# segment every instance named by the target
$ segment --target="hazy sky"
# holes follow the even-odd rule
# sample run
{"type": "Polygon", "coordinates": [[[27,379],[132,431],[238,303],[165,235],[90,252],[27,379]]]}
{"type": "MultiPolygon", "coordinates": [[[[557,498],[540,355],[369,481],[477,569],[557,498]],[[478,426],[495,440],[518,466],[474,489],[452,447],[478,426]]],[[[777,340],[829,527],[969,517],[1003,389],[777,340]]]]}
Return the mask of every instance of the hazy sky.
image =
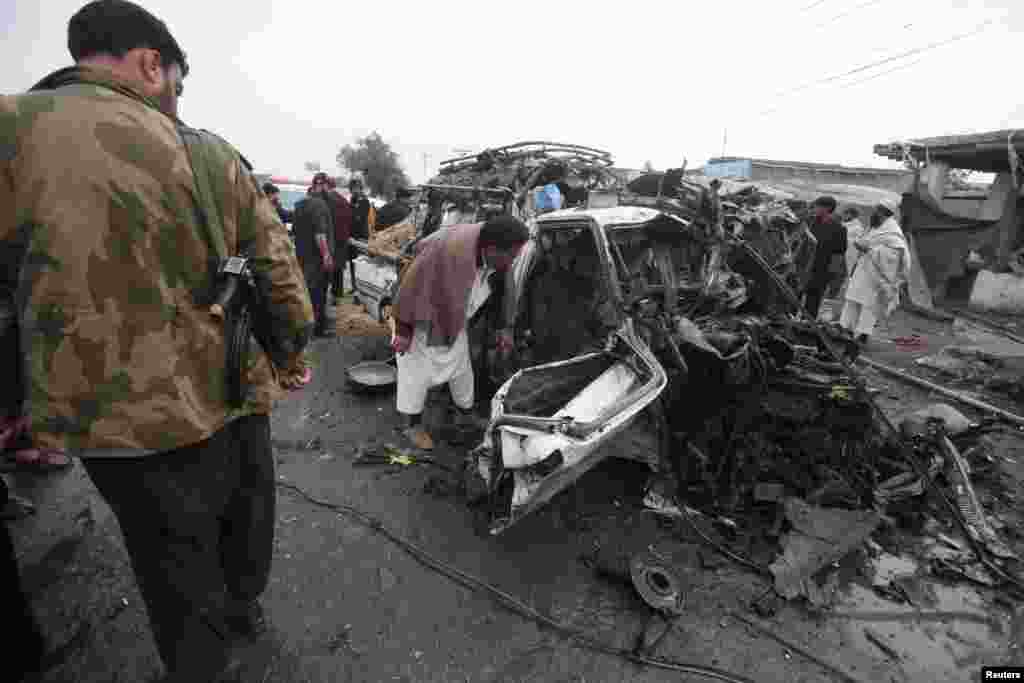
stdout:
{"type": "MultiPolygon", "coordinates": [[[[898,139],[1024,126],[1024,101],[1018,83],[1020,39],[1024,33],[1024,4],[1017,0],[813,0],[595,3],[586,1],[490,3],[439,0],[435,2],[335,2],[153,0],[141,3],[165,21],[187,53],[191,67],[179,113],[187,123],[213,130],[235,144],[261,171],[301,175],[304,161],[316,161],[333,172],[339,147],[375,129],[396,148],[415,182],[460,148],[478,149],[532,138],[607,148],[621,166],[699,164],[723,151],[730,155],[882,166],[894,165],[872,154],[872,144],[898,139]],[[928,48],[981,27],[983,32],[938,47],[928,48]]],[[[0,93],[20,92],[48,73],[71,62],[66,47],[66,22],[83,2],[75,0],[0,0],[0,93]]]]}

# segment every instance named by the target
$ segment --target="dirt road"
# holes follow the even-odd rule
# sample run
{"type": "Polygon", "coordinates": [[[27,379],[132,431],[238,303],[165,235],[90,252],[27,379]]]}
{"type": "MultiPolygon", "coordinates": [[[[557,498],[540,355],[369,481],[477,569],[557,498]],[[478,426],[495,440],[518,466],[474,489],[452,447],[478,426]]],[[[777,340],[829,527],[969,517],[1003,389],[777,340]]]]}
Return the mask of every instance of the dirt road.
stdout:
{"type": "MultiPolygon", "coordinates": [[[[583,629],[615,647],[632,648],[650,613],[629,587],[597,577],[587,561],[598,550],[619,557],[647,549],[671,558],[687,585],[684,615],[656,652],[660,657],[718,667],[753,680],[799,682],[836,680],[883,681],[975,681],[981,666],[1020,653],[1024,629],[951,620],[937,622],[902,620],[866,624],[849,620],[813,619],[796,607],[784,606],[773,618],[761,619],[749,607],[769,587],[763,579],[713,555],[681,529],[661,523],[642,506],[645,472],[633,463],[609,461],[551,503],[548,507],[498,538],[481,538],[473,532],[473,521],[452,485],[453,477],[438,467],[369,468],[352,466],[359,447],[391,439],[396,422],[392,394],[366,395],[347,392],[343,369],[361,359],[386,355],[383,337],[343,337],[314,343],[315,383],[286,402],[272,418],[280,482],[325,500],[357,507],[442,560],[494,585],[556,619],[583,629]],[[831,663],[830,672],[764,633],[770,632],[831,663]],[[864,635],[869,626],[898,653],[895,659],[864,635]]],[[[279,490],[275,565],[265,604],[273,625],[270,635],[244,653],[247,681],[425,681],[450,682],[549,681],[703,681],[704,677],[648,668],[584,649],[427,568],[367,526],[308,502],[283,486],[279,490]]],[[[67,473],[44,477],[17,475],[14,490],[37,502],[39,514],[14,525],[30,590],[52,645],[62,647],[45,681],[147,681],[159,673],[156,655],[114,519],[78,466],[67,473]]],[[[928,396],[874,377],[886,409],[898,413],[923,405],[928,396]]],[[[939,597],[941,607],[983,614],[990,608],[971,591],[953,589],[939,597]]],[[[847,607],[894,610],[893,604],[854,591],[844,599],[847,607]]],[[[437,455],[442,464],[458,466],[461,452],[442,448],[437,455]]],[[[890,333],[898,335],[900,326],[924,324],[901,319],[890,333]]]]}

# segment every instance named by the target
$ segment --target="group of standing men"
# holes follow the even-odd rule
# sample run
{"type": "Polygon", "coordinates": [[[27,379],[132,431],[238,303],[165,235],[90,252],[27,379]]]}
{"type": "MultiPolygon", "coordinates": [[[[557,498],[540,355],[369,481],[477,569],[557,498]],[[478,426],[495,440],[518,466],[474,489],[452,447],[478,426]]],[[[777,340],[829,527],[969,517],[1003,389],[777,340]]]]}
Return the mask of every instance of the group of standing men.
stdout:
{"type": "Polygon", "coordinates": [[[875,206],[867,227],[863,226],[858,208],[848,207],[842,212],[842,222],[835,217],[837,202],[833,197],[824,196],[816,199],[810,229],[817,241],[815,256],[805,288],[804,307],[812,319],[818,319],[822,300],[829,293],[842,295],[843,303],[839,324],[852,333],[860,344],[866,344],[877,323],[887,318],[898,304],[901,290],[909,280],[911,263],[910,249],[897,219],[899,203],[886,197],[875,206]]]}
{"type": "Polygon", "coordinates": [[[330,336],[329,317],[326,312],[329,289],[336,305],[344,293],[345,264],[348,263],[353,287],[355,282],[355,266],[353,260],[358,253],[350,243],[351,238],[367,240],[374,229],[375,209],[365,193],[362,181],[356,177],[349,182],[350,199],[337,191],[335,180],[321,171],[315,175],[305,197],[297,203],[292,211],[281,205],[278,187],[266,182],[262,188],[274,205],[282,222],[291,224],[296,253],[311,297],[316,321],[314,335],[319,336],[330,336]]]}

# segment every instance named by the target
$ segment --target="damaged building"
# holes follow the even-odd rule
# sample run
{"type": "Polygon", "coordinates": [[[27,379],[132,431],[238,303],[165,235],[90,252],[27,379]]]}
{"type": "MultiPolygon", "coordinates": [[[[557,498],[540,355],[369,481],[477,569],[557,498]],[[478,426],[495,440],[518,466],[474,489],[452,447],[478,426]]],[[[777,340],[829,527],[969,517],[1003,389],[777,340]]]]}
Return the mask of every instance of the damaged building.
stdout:
{"type": "Polygon", "coordinates": [[[907,164],[913,171],[902,186],[902,226],[913,244],[922,277],[926,284],[928,300],[918,302],[929,306],[932,300],[962,304],[971,300],[979,275],[983,271],[979,308],[995,308],[993,290],[1012,286],[993,275],[1010,272],[1019,275],[1024,271],[1021,228],[1021,172],[1019,155],[1024,149],[1024,139],[1016,129],[975,134],[924,138],[876,145],[874,150],[877,155],[907,164]],[[981,185],[963,182],[951,183],[951,173],[956,171],[986,174],[988,182],[981,185]]]}

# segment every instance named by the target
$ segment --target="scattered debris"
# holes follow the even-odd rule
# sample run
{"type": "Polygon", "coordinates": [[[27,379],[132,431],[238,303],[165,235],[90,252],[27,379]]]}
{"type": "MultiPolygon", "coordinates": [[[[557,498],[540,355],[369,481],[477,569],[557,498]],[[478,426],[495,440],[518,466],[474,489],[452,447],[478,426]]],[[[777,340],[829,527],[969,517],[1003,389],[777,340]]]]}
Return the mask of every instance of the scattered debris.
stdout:
{"type": "Polygon", "coordinates": [[[777,502],[782,500],[785,494],[785,488],[783,484],[774,482],[770,483],[764,482],[759,482],[755,485],[753,494],[755,502],[777,502]]]}
{"type": "Polygon", "coordinates": [[[863,631],[866,638],[875,645],[887,656],[897,662],[901,661],[900,655],[890,646],[885,642],[882,635],[869,627],[865,627],[863,631]]]}
{"type": "Polygon", "coordinates": [[[416,455],[398,448],[390,444],[385,444],[380,446],[365,447],[360,450],[353,464],[357,466],[375,466],[379,465],[405,467],[420,464],[437,464],[433,457],[422,455],[416,455]]]}
{"type": "Polygon", "coordinates": [[[335,308],[336,332],[339,336],[352,337],[390,337],[390,329],[386,324],[375,321],[358,305],[349,301],[342,301],[335,308]]]}
{"type": "Polygon", "coordinates": [[[351,640],[351,634],[353,627],[351,624],[346,624],[338,632],[331,637],[327,644],[328,650],[333,653],[337,652],[342,649],[354,657],[360,657],[366,654],[366,650],[354,647],[351,640]]]}
{"type": "Polygon", "coordinates": [[[988,521],[970,479],[970,467],[946,433],[945,427],[935,427],[941,449],[947,460],[946,477],[950,484],[956,501],[968,531],[974,540],[985,544],[990,552],[997,557],[1004,559],[1016,559],[1016,555],[998,538],[988,521]]]}
{"type": "Polygon", "coordinates": [[[959,411],[947,404],[937,403],[911,413],[901,424],[901,430],[905,436],[911,437],[923,434],[927,431],[928,420],[940,420],[949,434],[955,436],[965,433],[971,426],[971,422],[959,411]]]}
{"type": "Polygon", "coordinates": [[[1018,415],[971,397],[962,392],[958,392],[920,378],[866,357],[859,357],[858,361],[883,373],[918,387],[953,399],[987,413],[994,414],[1019,427],[1024,427],[1024,417],[1018,415]]]}
{"type": "Polygon", "coordinates": [[[786,516],[794,529],[783,538],[783,554],[769,567],[775,578],[775,589],[788,600],[804,594],[813,604],[819,605],[827,603],[835,586],[822,586],[813,578],[819,570],[832,564],[863,543],[879,524],[880,516],[875,511],[845,510],[813,507],[802,500],[791,498],[784,503],[786,516]]]}
{"type": "Polygon", "coordinates": [[[15,494],[9,494],[8,500],[0,512],[0,520],[7,521],[16,521],[30,516],[36,514],[37,510],[36,505],[26,498],[15,494]]]}
{"type": "Polygon", "coordinates": [[[630,574],[635,588],[643,600],[655,610],[671,614],[680,614],[684,604],[684,596],[682,583],[669,563],[649,553],[641,553],[630,560],[630,574]]]}
{"type": "Polygon", "coordinates": [[[660,612],[655,612],[648,620],[643,630],[638,637],[634,652],[639,655],[653,655],[658,647],[673,630],[678,623],[678,616],[669,617],[660,612]]]}
{"type": "Polygon", "coordinates": [[[895,337],[891,340],[899,349],[907,351],[918,351],[926,346],[926,341],[917,334],[911,334],[913,335],[895,337]]]}
{"type": "Polygon", "coordinates": [[[791,651],[797,653],[820,666],[845,683],[860,683],[860,679],[847,672],[838,666],[813,653],[810,648],[804,647],[781,634],[778,624],[766,625],[755,619],[748,617],[737,612],[731,612],[732,616],[765,636],[774,640],[786,648],[785,655],[791,651]]]}

